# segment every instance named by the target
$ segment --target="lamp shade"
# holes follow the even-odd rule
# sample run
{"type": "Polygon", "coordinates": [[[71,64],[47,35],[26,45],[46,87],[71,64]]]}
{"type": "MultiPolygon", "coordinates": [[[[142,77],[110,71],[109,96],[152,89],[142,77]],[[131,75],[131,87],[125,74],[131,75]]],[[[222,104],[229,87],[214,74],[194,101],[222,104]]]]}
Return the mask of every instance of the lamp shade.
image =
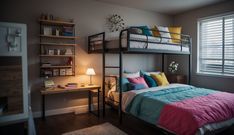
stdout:
{"type": "Polygon", "coordinates": [[[88,68],[86,72],[86,75],[95,75],[95,72],[93,68],[88,68]]]}

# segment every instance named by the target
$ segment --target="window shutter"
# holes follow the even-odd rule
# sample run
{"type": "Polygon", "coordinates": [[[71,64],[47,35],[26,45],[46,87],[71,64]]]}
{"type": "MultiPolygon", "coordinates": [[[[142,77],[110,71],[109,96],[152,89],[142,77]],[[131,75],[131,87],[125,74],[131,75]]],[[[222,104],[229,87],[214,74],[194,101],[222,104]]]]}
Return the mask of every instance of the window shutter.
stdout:
{"type": "Polygon", "coordinates": [[[224,22],[225,25],[224,34],[225,32],[224,37],[225,37],[224,40],[224,55],[225,53],[224,58],[224,73],[229,74],[234,74],[234,16],[230,16],[232,17],[226,17],[224,22]]]}
{"type": "Polygon", "coordinates": [[[219,74],[234,75],[234,15],[230,16],[221,17],[205,20],[200,21],[199,26],[200,24],[199,31],[199,68],[199,72],[217,74],[219,74]]]}

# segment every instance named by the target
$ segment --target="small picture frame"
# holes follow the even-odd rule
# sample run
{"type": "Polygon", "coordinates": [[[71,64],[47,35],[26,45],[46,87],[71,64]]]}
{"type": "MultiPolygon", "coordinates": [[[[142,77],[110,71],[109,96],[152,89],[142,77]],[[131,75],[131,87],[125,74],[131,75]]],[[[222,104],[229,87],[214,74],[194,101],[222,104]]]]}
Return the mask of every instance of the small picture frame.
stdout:
{"type": "Polygon", "coordinates": [[[66,75],[69,75],[67,76],[72,75],[73,75],[72,69],[70,68],[68,69],[66,69],[66,75]]]}
{"type": "Polygon", "coordinates": [[[53,49],[49,49],[48,51],[48,55],[54,55],[54,50],[53,49]]]}
{"type": "Polygon", "coordinates": [[[43,35],[52,35],[52,28],[50,27],[45,27],[47,26],[43,27],[43,35]]]}
{"type": "Polygon", "coordinates": [[[53,76],[59,76],[59,69],[53,69],[53,76]]]}
{"type": "Polygon", "coordinates": [[[60,76],[65,76],[66,74],[66,69],[60,69],[60,76]]]}

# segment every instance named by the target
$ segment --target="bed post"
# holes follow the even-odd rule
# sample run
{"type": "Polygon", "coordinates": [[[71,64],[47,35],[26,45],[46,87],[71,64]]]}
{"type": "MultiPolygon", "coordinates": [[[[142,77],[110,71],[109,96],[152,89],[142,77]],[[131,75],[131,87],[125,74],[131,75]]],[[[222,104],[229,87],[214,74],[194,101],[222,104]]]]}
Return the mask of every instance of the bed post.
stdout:
{"type": "Polygon", "coordinates": [[[192,68],[192,39],[190,36],[190,46],[189,50],[190,48],[189,61],[189,66],[188,64],[189,68],[189,72],[188,75],[189,73],[188,83],[190,86],[191,82],[192,68]]]}
{"type": "Polygon", "coordinates": [[[106,48],[105,41],[105,33],[103,33],[103,40],[102,38],[103,42],[103,43],[102,58],[103,56],[102,60],[103,58],[103,79],[102,77],[103,81],[102,84],[103,94],[102,92],[103,96],[103,117],[105,117],[105,52],[106,48]]]}
{"type": "MultiPolygon", "coordinates": [[[[122,42],[121,42],[123,30],[120,32],[119,41],[119,93],[120,91],[119,100],[119,106],[118,110],[119,116],[119,122],[121,125],[122,121],[122,112],[123,114],[122,109],[122,66],[123,68],[122,59],[122,54],[123,56],[122,47],[122,42]]],[[[129,34],[127,29],[127,35],[129,34]]],[[[129,48],[129,45],[128,46],[129,48]]]]}
{"type": "Polygon", "coordinates": [[[164,53],[162,53],[162,72],[164,72],[164,53]]]}

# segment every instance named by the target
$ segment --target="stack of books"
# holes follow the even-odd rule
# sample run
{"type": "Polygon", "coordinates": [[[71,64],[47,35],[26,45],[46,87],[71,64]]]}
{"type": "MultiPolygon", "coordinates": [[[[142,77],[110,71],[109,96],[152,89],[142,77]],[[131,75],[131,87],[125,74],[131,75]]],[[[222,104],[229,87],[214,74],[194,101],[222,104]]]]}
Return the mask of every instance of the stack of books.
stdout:
{"type": "Polygon", "coordinates": [[[72,27],[63,27],[63,36],[74,36],[73,29],[72,27]]]}
{"type": "Polygon", "coordinates": [[[66,86],[66,88],[77,88],[78,86],[78,84],[76,83],[68,83],[66,86]]]}

